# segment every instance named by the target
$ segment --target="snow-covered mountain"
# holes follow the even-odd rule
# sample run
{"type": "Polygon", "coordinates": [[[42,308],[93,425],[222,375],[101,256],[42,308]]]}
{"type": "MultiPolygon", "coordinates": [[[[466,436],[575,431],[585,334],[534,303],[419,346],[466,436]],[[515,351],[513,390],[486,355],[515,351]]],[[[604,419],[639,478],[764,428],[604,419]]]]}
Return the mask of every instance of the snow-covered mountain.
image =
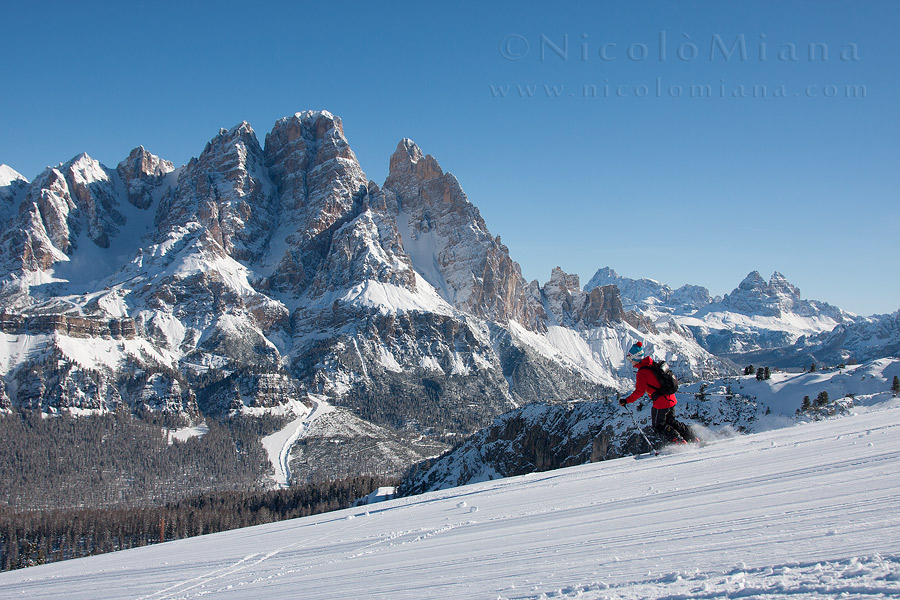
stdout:
{"type": "Polygon", "coordinates": [[[598,286],[613,285],[619,288],[623,303],[629,310],[637,310],[644,313],[669,312],[678,314],[691,313],[713,302],[722,300],[718,297],[711,298],[708,290],[702,286],[686,285],[674,290],[669,286],[650,279],[643,278],[637,280],[621,276],[608,266],[598,270],[584,287],[587,292],[598,286]]]}
{"type": "MultiPolygon", "coordinates": [[[[585,287],[586,291],[601,285],[615,285],[619,288],[624,304],[656,323],[673,322],[690,331],[691,335],[703,348],[716,355],[744,363],[763,353],[773,365],[793,366],[791,346],[802,339],[827,334],[840,326],[851,326],[856,323],[870,321],[823,302],[802,298],[799,289],[788,281],[781,273],[775,272],[768,282],[756,271],[751,272],[732,292],[722,297],[711,297],[707,289],[699,286],[687,285],[675,290],[664,284],[648,279],[636,280],[620,276],[608,267],[599,270],[585,287]]],[[[870,352],[860,352],[852,345],[845,348],[844,354],[863,360],[877,357],[870,352]]],[[[891,356],[891,351],[886,348],[879,356],[891,356]]],[[[892,341],[900,343],[900,336],[892,341]]]]}
{"type": "MultiPolygon", "coordinates": [[[[624,386],[623,351],[637,338],[646,338],[686,372],[727,373],[732,367],[699,347],[684,331],[658,329],[636,314],[625,314],[616,288],[609,286],[586,293],[558,282],[568,276],[555,272],[546,286],[526,282],[507,248],[490,231],[454,176],[405,138],[390,158],[390,171],[382,186],[367,179],[345,136],[341,119],[325,111],[306,111],[277,121],[262,145],[248,122],[220,131],[189,164],[178,167],[138,146],[113,170],[84,154],[44,171],[30,183],[6,166],[2,171],[0,207],[9,217],[0,230],[0,409],[88,414],[123,410],[158,413],[183,424],[238,414],[276,416],[286,426],[319,399],[368,423],[340,422],[375,439],[424,434],[423,450],[473,432],[510,409],[529,402],[599,397],[624,386]]],[[[395,469],[424,456],[391,451],[395,469]]]]}
{"type": "Polygon", "coordinates": [[[744,360],[760,364],[775,364],[794,367],[806,367],[813,363],[831,365],[843,364],[871,360],[879,357],[900,355],[900,311],[890,314],[856,318],[838,325],[832,330],[813,335],[802,336],[792,345],[771,350],[761,350],[744,355],[744,360]]]}
{"type": "Polygon", "coordinates": [[[895,466],[900,453],[900,407],[895,399],[859,407],[850,416],[724,439],[704,447],[638,460],[625,458],[464,486],[323,514],[0,574],[0,589],[10,598],[90,600],[202,598],[265,600],[299,597],[320,600],[366,597],[375,600],[539,599],[744,598],[771,600],[790,598],[892,598],[900,596],[900,474],[895,466]]]}
{"type": "MultiPolygon", "coordinates": [[[[138,146],[112,170],[85,154],[46,170],[30,182],[7,166],[0,173],[0,274],[0,409],[91,414],[121,410],[154,414],[182,426],[237,415],[275,418],[284,429],[320,401],[336,408],[329,431],[345,426],[353,440],[418,440],[413,453],[383,451],[394,472],[491,423],[494,417],[528,403],[603,398],[627,388],[632,376],[624,352],[638,338],[685,381],[737,373],[736,364],[715,354],[769,347],[766,336],[789,341],[830,330],[845,313],[799,299],[799,292],[780,277],[766,284],[752,278],[724,299],[711,299],[704,289],[688,286],[674,291],[648,280],[630,284],[610,270],[601,270],[583,290],[577,277],[555,268],[546,284],[525,281],[518,266],[452,174],[410,140],[402,139],[389,160],[389,172],[382,185],[369,181],[350,146],[339,118],[326,111],[305,111],[279,120],[261,142],[248,122],[218,132],[198,155],[180,168],[138,146]]],[[[299,477],[339,444],[319,443],[316,452],[286,449],[299,477]]]]}

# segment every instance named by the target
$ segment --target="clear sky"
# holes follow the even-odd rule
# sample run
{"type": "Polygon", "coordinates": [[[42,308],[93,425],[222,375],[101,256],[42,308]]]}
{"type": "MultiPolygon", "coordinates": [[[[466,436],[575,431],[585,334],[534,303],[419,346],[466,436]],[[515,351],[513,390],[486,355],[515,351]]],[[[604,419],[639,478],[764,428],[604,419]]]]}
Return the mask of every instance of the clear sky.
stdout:
{"type": "Polygon", "coordinates": [[[900,310],[900,279],[896,265],[900,243],[900,5],[897,1],[642,1],[318,2],[48,2],[4,2],[0,52],[5,60],[0,99],[0,160],[32,179],[46,166],[61,163],[84,151],[112,168],[137,144],[180,165],[198,154],[219,129],[249,120],[261,141],[277,119],[305,109],[327,109],[341,117],[348,138],[369,178],[381,183],[399,139],[409,137],[455,176],[528,277],[545,283],[555,265],[586,280],[605,265],[628,277],[649,277],[672,285],[699,284],[720,295],[731,291],[750,271],[781,272],[808,298],[826,301],[863,315],[900,310]]]}

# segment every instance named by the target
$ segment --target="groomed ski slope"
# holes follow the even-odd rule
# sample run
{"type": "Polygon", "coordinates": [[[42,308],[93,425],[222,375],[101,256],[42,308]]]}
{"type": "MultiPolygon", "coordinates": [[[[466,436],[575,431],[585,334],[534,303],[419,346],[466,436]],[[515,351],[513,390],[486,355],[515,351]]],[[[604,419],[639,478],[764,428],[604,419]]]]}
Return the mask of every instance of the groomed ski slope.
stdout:
{"type": "Polygon", "coordinates": [[[900,404],[894,400],[851,416],[717,441],[710,445],[639,460],[628,458],[473,485],[300,519],[0,574],[0,598],[132,599],[151,600],[202,598],[277,600],[358,598],[402,600],[441,599],[637,598],[698,599],[725,598],[900,598],[900,404]]]}

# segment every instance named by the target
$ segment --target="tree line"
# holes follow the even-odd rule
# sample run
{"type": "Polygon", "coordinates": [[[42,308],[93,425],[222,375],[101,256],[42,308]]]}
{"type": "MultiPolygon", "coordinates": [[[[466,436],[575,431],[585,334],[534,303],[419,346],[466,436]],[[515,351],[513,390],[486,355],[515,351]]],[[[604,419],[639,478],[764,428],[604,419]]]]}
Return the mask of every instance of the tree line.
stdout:
{"type": "Polygon", "coordinates": [[[0,569],[8,570],[143,546],[156,543],[317,514],[349,507],[378,487],[397,486],[400,480],[373,476],[358,476],[338,481],[306,484],[267,492],[219,492],[203,494],[158,507],[140,508],[76,509],[34,511],[15,511],[0,504],[0,569]]]}
{"type": "Polygon", "coordinates": [[[88,506],[103,508],[160,505],[213,490],[257,491],[262,489],[266,473],[271,467],[266,453],[259,440],[260,421],[246,417],[219,423],[208,419],[209,433],[182,442],[171,440],[167,428],[161,423],[148,422],[125,412],[81,418],[62,416],[48,417],[37,411],[0,415],[0,503],[14,510],[69,508],[88,506]]]}

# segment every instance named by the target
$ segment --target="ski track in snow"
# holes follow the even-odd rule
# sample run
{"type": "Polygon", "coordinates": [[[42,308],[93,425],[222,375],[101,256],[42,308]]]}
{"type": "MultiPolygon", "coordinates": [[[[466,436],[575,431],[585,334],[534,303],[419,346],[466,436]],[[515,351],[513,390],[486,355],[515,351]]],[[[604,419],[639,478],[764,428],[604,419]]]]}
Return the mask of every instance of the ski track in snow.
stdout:
{"type": "Polygon", "coordinates": [[[311,399],[313,403],[312,409],[305,415],[293,421],[281,430],[262,439],[262,443],[275,470],[274,477],[276,486],[284,488],[289,486],[290,476],[290,451],[293,445],[308,429],[314,419],[332,410],[331,406],[320,400],[311,399]]]}
{"type": "Polygon", "coordinates": [[[454,488],[326,514],[0,574],[0,598],[34,598],[176,600],[207,598],[276,600],[365,598],[390,600],[455,599],[541,600],[554,598],[586,600],[656,598],[675,600],[742,598],[809,600],[823,598],[900,598],[900,407],[893,406],[850,416],[717,441],[707,446],[686,448],[638,461],[628,458],[454,488]]]}

